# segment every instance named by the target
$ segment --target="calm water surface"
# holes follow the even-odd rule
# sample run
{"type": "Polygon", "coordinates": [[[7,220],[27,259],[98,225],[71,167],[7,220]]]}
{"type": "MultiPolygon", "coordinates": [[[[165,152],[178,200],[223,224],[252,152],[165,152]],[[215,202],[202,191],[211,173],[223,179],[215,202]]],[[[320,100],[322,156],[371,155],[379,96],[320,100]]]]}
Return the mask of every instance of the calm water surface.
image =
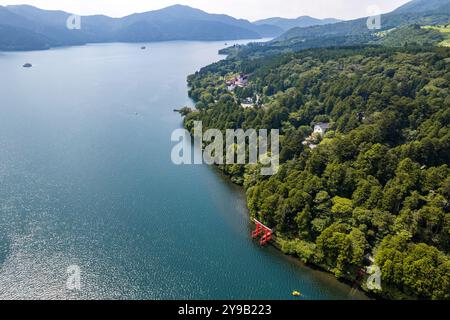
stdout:
{"type": "Polygon", "coordinates": [[[170,159],[172,131],[181,125],[181,118],[172,109],[191,103],[187,95],[186,76],[203,66],[223,58],[216,53],[225,43],[170,42],[147,44],[148,50],[140,50],[140,44],[103,44],[36,52],[0,53],[0,298],[72,299],[290,299],[292,290],[300,290],[307,299],[354,299],[362,296],[334,280],[331,276],[303,267],[271,248],[261,248],[250,239],[245,199],[240,190],[229,183],[208,166],[174,166],[170,159]],[[70,264],[81,267],[82,289],[78,293],[66,290],[67,268],[70,264]],[[32,69],[21,68],[26,61],[34,64],[32,69]]]}

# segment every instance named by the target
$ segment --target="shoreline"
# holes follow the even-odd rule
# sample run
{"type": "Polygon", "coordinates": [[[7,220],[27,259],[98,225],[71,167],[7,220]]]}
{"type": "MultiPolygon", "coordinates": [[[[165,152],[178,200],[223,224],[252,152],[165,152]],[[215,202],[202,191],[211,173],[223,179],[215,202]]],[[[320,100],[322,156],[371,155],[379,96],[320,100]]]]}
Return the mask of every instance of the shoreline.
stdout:
{"type": "MultiPolygon", "coordinates": [[[[331,272],[319,265],[312,264],[308,264],[301,261],[297,256],[283,252],[281,245],[277,238],[276,233],[273,238],[268,245],[272,247],[276,250],[286,258],[293,260],[299,269],[304,268],[308,268],[309,270],[319,272],[330,277],[334,280],[341,284],[346,286],[352,290],[355,290],[363,296],[368,300],[377,299],[383,298],[370,292],[365,291],[360,285],[356,287],[352,286],[352,282],[348,279],[344,278],[338,278],[334,276],[331,272]]],[[[245,188],[241,185],[234,183],[227,174],[225,174],[217,165],[212,166],[214,171],[219,176],[221,180],[234,187],[239,189],[243,196],[245,203],[247,211],[247,218],[249,226],[253,226],[250,215],[248,211],[248,201],[245,188]]],[[[187,129],[184,122],[185,116],[180,112],[182,108],[178,110],[176,109],[173,111],[179,113],[182,119],[182,128],[187,129]]],[[[219,59],[219,61],[228,59],[231,55],[223,54],[226,57],[223,59],[219,59]]],[[[190,97],[193,103],[193,110],[197,101],[191,97],[190,97]]],[[[188,90],[190,87],[188,85],[188,90]]]]}
{"type": "MultiPolygon", "coordinates": [[[[0,49],[0,54],[9,53],[37,52],[53,50],[69,48],[76,47],[83,47],[93,45],[123,44],[135,44],[138,46],[145,44],[161,43],[180,42],[206,42],[211,43],[215,42],[232,41],[236,41],[263,42],[268,41],[273,38],[262,37],[257,39],[248,39],[244,38],[240,39],[234,39],[202,40],[175,39],[171,40],[160,40],[141,42],[123,42],[119,41],[103,42],[91,42],[76,44],[68,45],[52,46],[40,48],[27,48],[19,49],[21,48],[7,49],[0,49]]],[[[227,56],[226,54],[222,54],[218,53],[218,54],[223,56],[227,56]]]]}
{"type": "MultiPolygon", "coordinates": [[[[276,234],[273,240],[268,243],[267,247],[271,250],[275,250],[279,254],[281,258],[291,261],[295,265],[298,270],[306,270],[314,274],[314,277],[325,282],[330,282],[330,286],[335,285],[345,286],[349,290],[349,294],[351,294],[353,299],[360,300],[368,300],[381,299],[381,298],[362,289],[360,286],[356,287],[349,281],[344,278],[337,278],[330,272],[318,265],[305,263],[303,262],[296,256],[283,252],[281,245],[277,240],[276,234]],[[333,284],[331,282],[336,282],[333,284]]],[[[246,206],[246,217],[248,222],[249,232],[249,236],[254,225],[251,221],[251,218],[248,211],[248,205],[245,188],[242,186],[235,183],[217,166],[212,166],[212,170],[217,177],[230,187],[234,189],[241,194],[246,206]]]]}
{"type": "MultiPolygon", "coordinates": [[[[432,127],[441,127],[445,109],[433,109],[425,122],[398,122],[400,114],[389,106],[397,104],[406,93],[400,90],[384,96],[389,103],[380,103],[374,110],[369,100],[361,104],[358,115],[343,101],[350,95],[349,101],[359,101],[361,92],[373,85],[372,79],[360,75],[371,73],[386,86],[393,84],[392,78],[376,66],[413,67],[413,62],[406,63],[404,57],[409,57],[423,65],[411,75],[423,86],[411,88],[417,97],[411,101],[414,110],[420,110],[421,97],[431,105],[433,100],[423,89],[435,81],[434,72],[443,76],[447,74],[440,64],[448,58],[448,51],[429,47],[387,48],[364,46],[360,47],[301,50],[294,55],[260,56],[258,50],[231,57],[219,63],[208,65],[188,77],[189,94],[197,103],[197,109],[184,117],[184,126],[193,134],[199,121],[205,130],[215,130],[208,135],[221,137],[227,129],[237,137],[236,130],[248,136],[257,128],[281,129],[283,133],[280,174],[267,178],[257,172],[265,163],[253,166],[248,153],[239,166],[235,160],[215,161],[220,169],[234,183],[245,187],[250,215],[277,231],[282,251],[333,274],[337,278],[354,284],[378,299],[397,300],[448,299],[447,265],[449,260],[445,238],[445,223],[436,224],[435,238],[430,237],[428,222],[417,225],[416,220],[430,210],[443,219],[448,212],[444,204],[433,200],[447,197],[445,183],[449,173],[445,157],[423,158],[422,153],[404,152],[412,146],[423,148],[427,143],[425,135],[405,140],[388,132],[395,127],[385,126],[392,120],[398,130],[428,130],[432,127]],[[412,168],[407,174],[422,177],[401,194],[404,166],[412,168]],[[307,136],[314,130],[325,138],[322,145],[307,136]],[[331,131],[328,136],[318,124],[328,125],[331,131]],[[427,201],[411,204],[410,200],[419,197],[427,201]],[[340,86],[334,81],[342,76],[345,86],[340,86]],[[367,166],[368,157],[378,161],[367,166]],[[311,72],[311,64],[317,65],[317,72],[311,72]],[[440,178],[429,178],[440,171],[440,178]],[[339,68],[348,62],[349,69],[339,68]],[[412,269],[411,262],[421,267],[412,269]],[[355,67],[362,73],[355,75],[355,67]],[[442,281],[431,281],[438,276],[442,281]],[[437,185],[428,185],[428,179],[437,185]],[[355,122],[349,121],[353,114],[355,122]]],[[[213,151],[221,157],[232,148],[223,149],[223,142],[210,144],[206,135],[206,155],[213,151]]],[[[446,132],[434,132],[428,137],[441,141],[436,150],[446,150],[443,138],[446,132]]],[[[437,101],[444,103],[447,89],[443,86],[437,92],[437,101]]],[[[240,138],[237,144],[242,149],[247,147],[247,140],[240,138]]],[[[381,97],[375,93],[367,94],[376,101],[381,97]]],[[[263,244],[267,239],[268,232],[262,239],[263,244]]]]}

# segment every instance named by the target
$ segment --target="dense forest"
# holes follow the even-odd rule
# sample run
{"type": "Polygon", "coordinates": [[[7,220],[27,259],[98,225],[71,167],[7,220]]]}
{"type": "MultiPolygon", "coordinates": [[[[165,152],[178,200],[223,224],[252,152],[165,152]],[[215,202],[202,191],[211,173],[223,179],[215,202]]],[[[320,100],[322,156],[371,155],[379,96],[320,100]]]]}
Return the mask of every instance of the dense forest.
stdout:
{"type": "Polygon", "coordinates": [[[243,185],[247,193],[250,214],[274,229],[283,251],[297,256],[303,261],[323,268],[346,280],[358,280],[361,270],[372,256],[382,272],[382,290],[376,294],[389,298],[450,299],[450,159],[450,97],[449,93],[450,71],[450,49],[404,45],[397,48],[370,46],[319,49],[254,58],[233,57],[209,66],[189,77],[190,95],[197,102],[194,110],[184,110],[186,128],[192,129],[193,121],[201,120],[204,127],[224,129],[281,129],[280,171],[272,177],[261,176],[255,165],[232,165],[219,167],[236,183],[243,185]],[[303,143],[312,133],[314,123],[329,123],[330,128],[324,136],[315,136],[315,149],[303,143]],[[239,73],[249,74],[249,86],[228,91],[226,81],[239,73]],[[251,108],[241,108],[241,101],[250,97],[255,105],[251,108]]]}

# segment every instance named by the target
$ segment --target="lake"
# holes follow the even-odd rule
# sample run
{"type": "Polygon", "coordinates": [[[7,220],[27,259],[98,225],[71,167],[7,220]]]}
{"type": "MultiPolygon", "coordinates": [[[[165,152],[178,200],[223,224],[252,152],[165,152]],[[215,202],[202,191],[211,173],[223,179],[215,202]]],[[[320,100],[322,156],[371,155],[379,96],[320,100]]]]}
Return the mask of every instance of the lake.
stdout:
{"type": "Polygon", "coordinates": [[[231,184],[213,168],[205,165],[177,166],[171,162],[171,133],[182,125],[180,115],[172,111],[184,105],[193,105],[187,95],[186,77],[203,66],[223,58],[217,51],[225,46],[223,42],[167,42],[146,44],[148,50],[141,50],[141,44],[103,44],[29,52],[0,53],[0,299],[291,299],[292,290],[302,291],[305,299],[358,299],[364,296],[336,280],[330,275],[307,268],[271,247],[262,248],[250,238],[251,227],[242,190],[231,184]],[[77,265],[81,272],[81,290],[70,291],[67,287],[67,267],[77,265]],[[33,68],[21,68],[26,62],[33,63],[33,68]]]}

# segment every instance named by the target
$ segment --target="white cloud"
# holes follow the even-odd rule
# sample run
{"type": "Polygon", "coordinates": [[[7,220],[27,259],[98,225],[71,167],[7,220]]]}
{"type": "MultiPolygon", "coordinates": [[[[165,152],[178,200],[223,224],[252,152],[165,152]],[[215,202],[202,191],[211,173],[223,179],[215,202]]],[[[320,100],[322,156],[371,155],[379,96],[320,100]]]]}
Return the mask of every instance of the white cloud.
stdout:
{"type": "Polygon", "coordinates": [[[410,0],[294,0],[0,0],[0,5],[19,4],[30,4],[45,9],[57,9],[79,14],[104,14],[117,17],[137,12],[142,12],[161,8],[175,4],[185,4],[213,13],[224,13],[239,18],[253,20],[276,16],[288,17],[292,18],[302,15],[308,15],[320,18],[332,17],[344,19],[358,18],[367,15],[367,8],[374,5],[380,7],[383,12],[388,12],[410,0]]]}

